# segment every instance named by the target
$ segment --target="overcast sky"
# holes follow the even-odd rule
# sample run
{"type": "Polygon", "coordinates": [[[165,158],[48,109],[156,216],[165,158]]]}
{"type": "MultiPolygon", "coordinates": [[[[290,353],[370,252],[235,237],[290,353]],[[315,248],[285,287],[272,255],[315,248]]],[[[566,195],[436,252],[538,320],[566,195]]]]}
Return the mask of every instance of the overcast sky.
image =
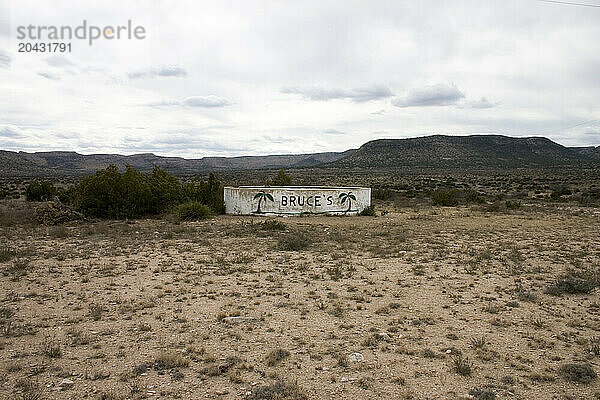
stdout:
{"type": "MultiPolygon", "coordinates": [[[[530,0],[420,1],[156,1],[58,1],[0,0],[0,149],[32,151],[72,150],[84,153],[110,152],[127,154],[144,152],[187,157],[275,154],[338,151],[354,148],[374,138],[402,138],[435,134],[497,133],[513,136],[545,136],[564,145],[600,145],[600,9],[530,0]],[[90,47],[85,40],[72,40],[72,53],[18,53],[17,27],[23,25],[79,26],[84,19],[91,25],[126,25],[128,20],[146,29],[144,40],[98,40],[90,47]]],[[[589,4],[600,4],[597,0],[580,0],[589,4]]]]}

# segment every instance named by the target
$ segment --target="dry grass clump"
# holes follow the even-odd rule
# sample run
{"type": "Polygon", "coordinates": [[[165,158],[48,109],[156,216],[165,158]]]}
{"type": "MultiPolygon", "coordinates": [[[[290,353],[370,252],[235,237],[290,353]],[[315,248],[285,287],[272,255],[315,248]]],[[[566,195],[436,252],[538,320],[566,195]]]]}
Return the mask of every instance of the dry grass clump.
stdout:
{"type": "Polygon", "coordinates": [[[268,385],[256,387],[252,392],[250,399],[255,400],[305,400],[308,398],[302,389],[298,385],[297,383],[286,382],[282,380],[278,380],[275,382],[268,385]]]}

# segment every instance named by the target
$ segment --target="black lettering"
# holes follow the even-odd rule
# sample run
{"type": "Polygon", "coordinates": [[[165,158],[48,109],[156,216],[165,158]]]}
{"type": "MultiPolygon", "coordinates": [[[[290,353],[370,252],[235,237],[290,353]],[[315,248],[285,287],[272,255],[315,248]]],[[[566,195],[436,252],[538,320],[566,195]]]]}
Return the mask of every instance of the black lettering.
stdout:
{"type": "Polygon", "coordinates": [[[313,196],[309,196],[306,201],[308,206],[313,207],[313,203],[312,205],[311,200],[313,196]]]}
{"type": "Polygon", "coordinates": [[[304,196],[299,196],[298,199],[298,205],[300,206],[304,206],[305,199],[304,196]]]}
{"type": "Polygon", "coordinates": [[[333,204],[333,200],[332,196],[328,196],[327,199],[327,205],[331,206],[333,204]]]}
{"type": "Polygon", "coordinates": [[[293,206],[291,205],[295,206],[296,204],[295,205],[296,197],[294,195],[290,195],[290,206],[293,206]]]}
{"type": "Polygon", "coordinates": [[[315,207],[319,207],[321,206],[320,201],[320,196],[315,196],[315,207]]]}
{"type": "Polygon", "coordinates": [[[283,206],[287,206],[287,196],[283,195],[281,197],[281,205],[283,206]]]}

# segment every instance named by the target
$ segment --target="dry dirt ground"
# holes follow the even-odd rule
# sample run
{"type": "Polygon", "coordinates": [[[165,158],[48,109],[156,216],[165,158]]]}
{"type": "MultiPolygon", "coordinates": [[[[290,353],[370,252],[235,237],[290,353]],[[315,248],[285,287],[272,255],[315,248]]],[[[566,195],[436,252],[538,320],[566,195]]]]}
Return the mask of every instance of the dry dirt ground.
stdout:
{"type": "Polygon", "coordinates": [[[531,209],[499,214],[467,208],[438,208],[398,209],[379,217],[292,217],[264,223],[268,218],[220,216],[200,222],[179,224],[165,220],[72,223],[62,226],[10,226],[1,229],[0,342],[0,397],[8,399],[452,399],[600,399],[600,312],[599,293],[585,284],[595,285],[600,264],[600,210],[531,209]],[[580,273],[574,285],[555,285],[569,269],[580,273]],[[569,293],[574,286],[590,293],[569,293]]]}

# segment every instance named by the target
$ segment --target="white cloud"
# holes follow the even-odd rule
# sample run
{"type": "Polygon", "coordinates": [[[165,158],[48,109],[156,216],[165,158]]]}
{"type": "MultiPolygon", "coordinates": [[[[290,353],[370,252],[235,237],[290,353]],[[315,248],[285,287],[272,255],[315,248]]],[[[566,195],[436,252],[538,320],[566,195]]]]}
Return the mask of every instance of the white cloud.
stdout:
{"type": "Polygon", "coordinates": [[[159,154],[186,156],[285,153],[344,150],[357,147],[373,137],[408,137],[438,132],[462,134],[488,132],[522,136],[543,134],[566,145],[598,144],[597,126],[577,125],[600,116],[598,58],[600,50],[598,14],[588,9],[517,0],[498,2],[493,7],[476,0],[451,3],[436,0],[418,5],[408,2],[330,2],[311,0],[296,2],[160,2],[145,0],[119,3],[119,8],[100,0],[81,2],[31,0],[0,3],[0,124],[12,126],[24,136],[1,141],[0,147],[33,150],[58,149],[91,152],[138,152],[147,148],[159,154]],[[120,24],[129,20],[146,28],[146,40],[97,40],[93,46],[74,40],[71,53],[53,55],[16,53],[16,25],[80,25],[84,15],[89,24],[120,24]],[[170,144],[154,141],[171,133],[170,144]],[[202,147],[203,140],[221,145],[202,147]]]}
{"type": "Polygon", "coordinates": [[[182,104],[188,107],[206,107],[210,108],[215,107],[222,107],[232,104],[228,100],[214,95],[210,95],[208,96],[192,96],[188,97],[182,101],[182,104]]]}
{"type": "Polygon", "coordinates": [[[497,106],[501,104],[498,102],[490,102],[486,97],[482,97],[478,100],[469,100],[464,103],[466,104],[459,105],[459,107],[477,109],[481,109],[492,108],[497,106]]]}
{"type": "Polygon", "coordinates": [[[0,68],[7,68],[9,67],[11,62],[11,58],[9,54],[4,51],[5,50],[0,49],[0,68]]]}
{"type": "Polygon", "coordinates": [[[183,68],[176,66],[162,66],[162,67],[147,69],[128,73],[128,77],[131,79],[149,78],[162,77],[184,77],[188,74],[183,68]]]}
{"type": "Polygon", "coordinates": [[[420,88],[411,89],[404,98],[395,98],[392,100],[392,104],[397,107],[410,107],[433,106],[445,106],[455,104],[460,100],[466,96],[462,93],[454,83],[448,84],[440,83],[433,85],[427,86],[420,88]]]}
{"type": "Polygon", "coordinates": [[[60,75],[50,72],[38,72],[38,76],[39,75],[47,79],[58,81],[56,80],[60,80],[60,75]]]}
{"type": "Polygon", "coordinates": [[[307,99],[315,101],[324,101],[336,99],[349,99],[355,102],[367,102],[367,101],[383,99],[393,96],[393,94],[388,87],[384,86],[373,85],[371,86],[348,90],[336,88],[326,88],[314,86],[308,87],[285,87],[281,89],[281,92],[287,94],[298,94],[307,99]]]}

